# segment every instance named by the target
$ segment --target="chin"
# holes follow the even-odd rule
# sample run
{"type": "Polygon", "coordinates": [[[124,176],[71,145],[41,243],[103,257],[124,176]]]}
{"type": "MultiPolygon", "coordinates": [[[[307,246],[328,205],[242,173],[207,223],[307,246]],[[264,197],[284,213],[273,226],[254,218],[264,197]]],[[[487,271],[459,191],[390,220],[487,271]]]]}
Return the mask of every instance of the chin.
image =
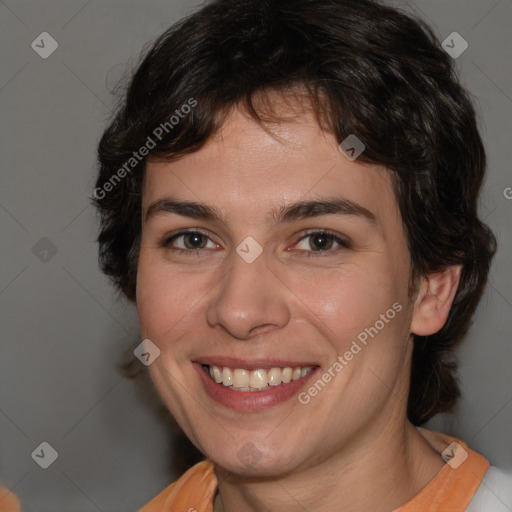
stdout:
{"type": "Polygon", "coordinates": [[[239,449],[234,450],[232,446],[226,453],[226,450],[216,453],[219,450],[213,450],[208,458],[225,471],[242,478],[273,478],[282,476],[295,470],[298,464],[298,461],[282,452],[283,448],[279,450],[271,450],[268,445],[265,446],[266,454],[261,447],[249,441],[236,447],[239,449]]]}

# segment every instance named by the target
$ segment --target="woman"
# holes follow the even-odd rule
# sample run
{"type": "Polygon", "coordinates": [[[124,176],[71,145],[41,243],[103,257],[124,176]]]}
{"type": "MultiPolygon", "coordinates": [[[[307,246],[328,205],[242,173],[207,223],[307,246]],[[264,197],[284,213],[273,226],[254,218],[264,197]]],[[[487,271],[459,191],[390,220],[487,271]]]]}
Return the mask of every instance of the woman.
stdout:
{"type": "Polygon", "coordinates": [[[453,410],[460,395],[450,351],[464,336],[484,288],[495,247],[495,237],[477,215],[477,199],[485,168],[485,155],[468,95],[454,77],[451,59],[425,25],[396,10],[366,0],[216,1],[169,29],[155,43],[133,77],[125,100],[99,144],[100,171],[93,197],[103,219],[99,238],[102,269],[129,299],[137,302],[143,341],[139,352],[164,403],[205,459],[141,508],[141,512],[184,511],[423,511],[506,510],[510,481],[462,441],[418,427],[437,413],[453,410]]]}

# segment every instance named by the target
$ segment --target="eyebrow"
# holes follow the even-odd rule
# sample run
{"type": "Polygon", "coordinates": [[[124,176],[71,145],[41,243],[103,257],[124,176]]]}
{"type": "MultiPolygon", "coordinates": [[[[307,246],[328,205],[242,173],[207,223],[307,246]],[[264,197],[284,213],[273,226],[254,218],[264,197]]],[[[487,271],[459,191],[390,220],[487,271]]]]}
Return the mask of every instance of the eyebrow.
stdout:
{"type": "MultiPolygon", "coordinates": [[[[376,215],[358,203],[342,198],[324,198],[318,200],[300,201],[272,210],[269,220],[271,227],[282,224],[325,215],[346,215],[358,217],[377,225],[376,215]]],[[[144,214],[144,222],[146,223],[152,218],[160,214],[175,214],[186,217],[201,220],[206,220],[219,223],[228,226],[227,221],[215,207],[202,203],[166,197],[158,200],[149,205],[144,214]]]]}

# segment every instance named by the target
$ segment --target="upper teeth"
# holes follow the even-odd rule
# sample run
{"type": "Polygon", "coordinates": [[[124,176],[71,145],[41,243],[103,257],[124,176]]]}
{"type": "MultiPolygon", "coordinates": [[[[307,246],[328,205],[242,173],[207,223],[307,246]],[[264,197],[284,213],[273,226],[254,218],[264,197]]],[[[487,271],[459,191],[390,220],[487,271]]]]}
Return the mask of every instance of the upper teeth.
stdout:
{"type": "Polygon", "coordinates": [[[283,383],[288,383],[293,380],[297,380],[307,375],[313,368],[312,366],[306,367],[299,367],[293,368],[289,367],[281,368],[277,367],[266,370],[262,369],[250,370],[236,368],[234,369],[212,365],[209,368],[210,377],[217,383],[243,391],[251,391],[268,389],[272,386],[277,386],[283,383]]]}

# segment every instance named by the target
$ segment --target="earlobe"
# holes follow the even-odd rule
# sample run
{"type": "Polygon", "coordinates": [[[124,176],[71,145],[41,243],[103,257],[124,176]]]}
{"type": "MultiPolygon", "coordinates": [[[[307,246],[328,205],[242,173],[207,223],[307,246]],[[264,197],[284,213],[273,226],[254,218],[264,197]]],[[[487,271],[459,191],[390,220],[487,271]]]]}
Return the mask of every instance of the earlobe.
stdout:
{"type": "Polygon", "coordinates": [[[459,284],[462,269],[462,265],[457,265],[448,267],[439,272],[430,274],[423,279],[415,304],[411,326],[411,333],[418,335],[425,336],[433,334],[439,331],[445,324],[459,284]]]}

